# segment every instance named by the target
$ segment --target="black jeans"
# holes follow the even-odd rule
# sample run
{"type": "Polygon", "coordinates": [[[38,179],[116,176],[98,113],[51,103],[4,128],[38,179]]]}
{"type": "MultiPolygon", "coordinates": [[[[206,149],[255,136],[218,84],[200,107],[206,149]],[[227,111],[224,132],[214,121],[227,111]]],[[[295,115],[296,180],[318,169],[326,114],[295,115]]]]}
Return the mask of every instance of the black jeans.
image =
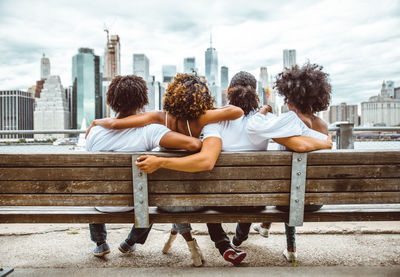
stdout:
{"type": "Polygon", "coordinates": [[[208,230],[211,240],[215,243],[216,249],[217,247],[221,255],[223,255],[225,251],[229,248],[231,248],[230,243],[230,241],[227,235],[223,229],[221,224],[219,223],[207,223],[208,230]]]}

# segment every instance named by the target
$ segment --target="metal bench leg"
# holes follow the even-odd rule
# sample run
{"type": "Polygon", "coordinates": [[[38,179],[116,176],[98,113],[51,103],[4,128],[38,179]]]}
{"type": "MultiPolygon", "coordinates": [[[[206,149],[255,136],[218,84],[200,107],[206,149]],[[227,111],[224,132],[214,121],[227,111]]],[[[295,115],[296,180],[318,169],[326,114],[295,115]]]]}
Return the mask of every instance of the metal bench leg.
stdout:
{"type": "Polygon", "coordinates": [[[305,189],[306,179],[307,157],[307,153],[301,153],[293,152],[292,159],[291,187],[290,199],[289,220],[288,226],[302,226],[304,218],[304,211],[305,189]]]}
{"type": "Polygon", "coordinates": [[[3,277],[9,274],[14,271],[14,268],[0,268],[0,277],[3,277]]]}
{"type": "Polygon", "coordinates": [[[132,155],[132,163],[133,185],[134,211],[135,217],[135,226],[138,228],[145,228],[149,227],[149,220],[148,197],[148,191],[147,174],[143,173],[136,167],[135,163],[137,159],[140,155],[132,155]]]}

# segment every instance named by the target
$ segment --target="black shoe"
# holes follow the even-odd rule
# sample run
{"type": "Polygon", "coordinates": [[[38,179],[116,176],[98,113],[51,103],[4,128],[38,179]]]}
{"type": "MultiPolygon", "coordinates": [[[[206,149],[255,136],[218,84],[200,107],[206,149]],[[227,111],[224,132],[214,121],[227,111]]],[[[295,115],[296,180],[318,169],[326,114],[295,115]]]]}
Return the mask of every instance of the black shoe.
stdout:
{"type": "Polygon", "coordinates": [[[239,239],[238,239],[235,235],[232,240],[232,244],[236,247],[238,247],[242,244],[243,240],[239,239]]]}

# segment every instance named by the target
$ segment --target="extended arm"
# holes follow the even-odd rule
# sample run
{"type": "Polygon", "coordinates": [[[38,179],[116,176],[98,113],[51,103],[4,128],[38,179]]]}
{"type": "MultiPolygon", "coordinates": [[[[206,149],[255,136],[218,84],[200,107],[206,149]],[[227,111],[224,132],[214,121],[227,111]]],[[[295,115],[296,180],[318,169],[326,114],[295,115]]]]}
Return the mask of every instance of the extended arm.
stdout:
{"type": "Polygon", "coordinates": [[[197,138],[191,137],[172,131],[170,131],[163,136],[159,142],[160,146],[170,149],[182,149],[193,152],[196,151],[200,150],[201,146],[201,141],[197,138]]]}
{"type": "Polygon", "coordinates": [[[214,166],[217,159],[221,151],[222,145],[222,139],[214,137],[208,137],[203,142],[201,151],[198,153],[183,157],[176,158],[172,158],[158,157],[150,155],[145,155],[138,158],[136,165],[141,171],[147,173],[151,173],[155,171],[160,168],[172,169],[173,170],[188,172],[195,172],[211,170],[214,166]]]}
{"type": "Polygon", "coordinates": [[[89,133],[91,128],[95,126],[101,126],[108,129],[119,129],[134,128],[143,127],[150,124],[154,123],[163,124],[160,119],[160,111],[149,111],[151,112],[146,112],[142,114],[135,115],[131,115],[120,119],[114,118],[109,118],[97,119],[93,121],[89,127],[86,132],[86,138],[89,133]]]}
{"type": "Polygon", "coordinates": [[[204,126],[211,123],[216,123],[221,121],[230,120],[234,120],[242,116],[244,112],[241,108],[232,105],[228,105],[221,108],[217,108],[213,110],[207,110],[204,114],[199,117],[199,123],[203,126],[204,126]]]}
{"type": "Polygon", "coordinates": [[[292,136],[294,137],[275,138],[274,141],[289,148],[290,149],[297,152],[307,152],[315,150],[324,149],[331,149],[332,147],[332,141],[331,136],[328,136],[327,140],[321,140],[310,137],[304,136],[292,136]]]}

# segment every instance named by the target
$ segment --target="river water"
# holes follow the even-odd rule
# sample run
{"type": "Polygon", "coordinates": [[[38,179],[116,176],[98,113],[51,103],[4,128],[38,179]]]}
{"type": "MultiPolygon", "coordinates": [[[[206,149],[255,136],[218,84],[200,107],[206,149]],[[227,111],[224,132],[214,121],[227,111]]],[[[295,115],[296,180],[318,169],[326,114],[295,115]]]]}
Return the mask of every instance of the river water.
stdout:
{"type": "MultiPolygon", "coordinates": [[[[46,144],[24,144],[20,145],[0,145],[0,154],[7,154],[18,153],[22,154],[37,153],[61,153],[84,152],[84,149],[69,145],[58,145],[58,146],[46,144]]],[[[355,141],[355,149],[371,149],[384,150],[382,149],[391,150],[400,150],[400,141],[355,141]]],[[[270,143],[268,150],[277,150],[279,146],[275,143],[270,143]]],[[[337,148],[335,142],[333,149],[337,148]]]]}

